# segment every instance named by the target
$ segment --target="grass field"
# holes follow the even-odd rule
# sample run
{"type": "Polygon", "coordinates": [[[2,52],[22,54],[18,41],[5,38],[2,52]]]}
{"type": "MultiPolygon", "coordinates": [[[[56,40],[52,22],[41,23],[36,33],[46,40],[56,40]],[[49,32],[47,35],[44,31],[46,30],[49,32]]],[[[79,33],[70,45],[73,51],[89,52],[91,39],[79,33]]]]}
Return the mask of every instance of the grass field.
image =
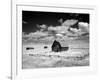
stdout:
{"type": "Polygon", "coordinates": [[[85,37],[86,38],[81,38],[73,40],[68,40],[60,41],[61,45],[64,46],[69,46],[69,50],[68,51],[56,52],[52,52],[51,50],[51,46],[53,42],[54,41],[39,41],[29,40],[25,42],[23,40],[23,46],[22,44],[23,49],[22,52],[23,50],[22,57],[22,68],[25,69],[40,68],[44,68],[59,67],[68,67],[83,66],[89,66],[89,38],[85,37]],[[35,49],[27,50],[26,49],[27,47],[31,47],[35,49]],[[44,49],[44,45],[45,46],[49,47],[46,49],[44,49]]]}

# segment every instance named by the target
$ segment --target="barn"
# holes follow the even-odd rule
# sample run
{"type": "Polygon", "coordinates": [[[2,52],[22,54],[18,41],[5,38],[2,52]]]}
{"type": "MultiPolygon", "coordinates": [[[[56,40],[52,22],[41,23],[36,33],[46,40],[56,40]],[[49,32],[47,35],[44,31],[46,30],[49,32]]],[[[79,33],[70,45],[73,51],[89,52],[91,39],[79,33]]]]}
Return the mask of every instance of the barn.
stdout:
{"type": "Polygon", "coordinates": [[[52,45],[52,51],[55,52],[66,51],[70,48],[68,46],[66,47],[62,47],[60,43],[61,42],[59,42],[55,40],[54,41],[52,45]]]}

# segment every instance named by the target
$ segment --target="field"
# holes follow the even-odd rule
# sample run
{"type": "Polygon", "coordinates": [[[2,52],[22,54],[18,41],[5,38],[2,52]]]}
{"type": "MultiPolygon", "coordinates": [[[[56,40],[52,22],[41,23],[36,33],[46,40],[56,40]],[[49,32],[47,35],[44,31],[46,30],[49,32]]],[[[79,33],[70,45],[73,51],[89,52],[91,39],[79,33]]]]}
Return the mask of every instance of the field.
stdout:
{"type": "Polygon", "coordinates": [[[68,46],[69,48],[69,50],[67,51],[57,52],[53,52],[51,49],[52,44],[54,40],[49,41],[43,40],[39,41],[38,39],[38,41],[33,39],[25,41],[23,41],[22,48],[22,69],[27,69],[42,68],[60,67],[69,67],[84,66],[89,66],[89,37],[85,37],[87,36],[83,37],[80,37],[76,39],[65,40],[61,40],[58,42],[60,42],[62,46],[68,46]],[[28,47],[34,48],[33,49],[27,50],[25,49],[28,47]],[[44,46],[48,46],[47,47],[45,50],[44,46]]]}

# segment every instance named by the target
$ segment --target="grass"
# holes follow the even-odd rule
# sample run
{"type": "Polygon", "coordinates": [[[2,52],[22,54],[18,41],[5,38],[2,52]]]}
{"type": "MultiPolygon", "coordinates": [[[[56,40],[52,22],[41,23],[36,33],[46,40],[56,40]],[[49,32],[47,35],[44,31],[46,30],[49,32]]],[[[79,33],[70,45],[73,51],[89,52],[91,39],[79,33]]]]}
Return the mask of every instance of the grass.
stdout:
{"type": "Polygon", "coordinates": [[[45,45],[45,42],[43,43],[44,42],[38,43],[39,42],[35,43],[33,42],[23,43],[23,47],[22,60],[22,68],[25,69],[43,68],[47,68],[62,67],[70,67],[85,66],[89,66],[89,42],[87,40],[89,39],[81,39],[81,40],[65,41],[61,42],[62,46],[66,47],[64,46],[68,45],[69,46],[69,50],[68,51],[56,52],[52,52],[51,50],[51,46],[52,42],[51,42],[47,44],[47,42],[45,45]],[[33,50],[26,50],[26,47],[32,47],[35,49],[33,50]],[[44,46],[48,46],[48,48],[46,49],[44,49],[44,46]]]}

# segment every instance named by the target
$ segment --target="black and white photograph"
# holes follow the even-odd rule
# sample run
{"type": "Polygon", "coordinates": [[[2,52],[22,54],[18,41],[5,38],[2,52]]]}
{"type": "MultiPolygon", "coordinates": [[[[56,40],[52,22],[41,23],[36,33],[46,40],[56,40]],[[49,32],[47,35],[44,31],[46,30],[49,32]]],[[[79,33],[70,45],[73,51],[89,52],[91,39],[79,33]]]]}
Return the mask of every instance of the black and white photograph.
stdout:
{"type": "Polygon", "coordinates": [[[86,13],[81,13],[59,12],[55,12],[37,11],[31,11],[23,10],[22,13],[22,69],[27,69],[44,68],[48,68],[67,67],[80,67],[89,66],[90,62],[89,55],[90,57],[89,48],[89,31],[90,15],[86,13]]]}

